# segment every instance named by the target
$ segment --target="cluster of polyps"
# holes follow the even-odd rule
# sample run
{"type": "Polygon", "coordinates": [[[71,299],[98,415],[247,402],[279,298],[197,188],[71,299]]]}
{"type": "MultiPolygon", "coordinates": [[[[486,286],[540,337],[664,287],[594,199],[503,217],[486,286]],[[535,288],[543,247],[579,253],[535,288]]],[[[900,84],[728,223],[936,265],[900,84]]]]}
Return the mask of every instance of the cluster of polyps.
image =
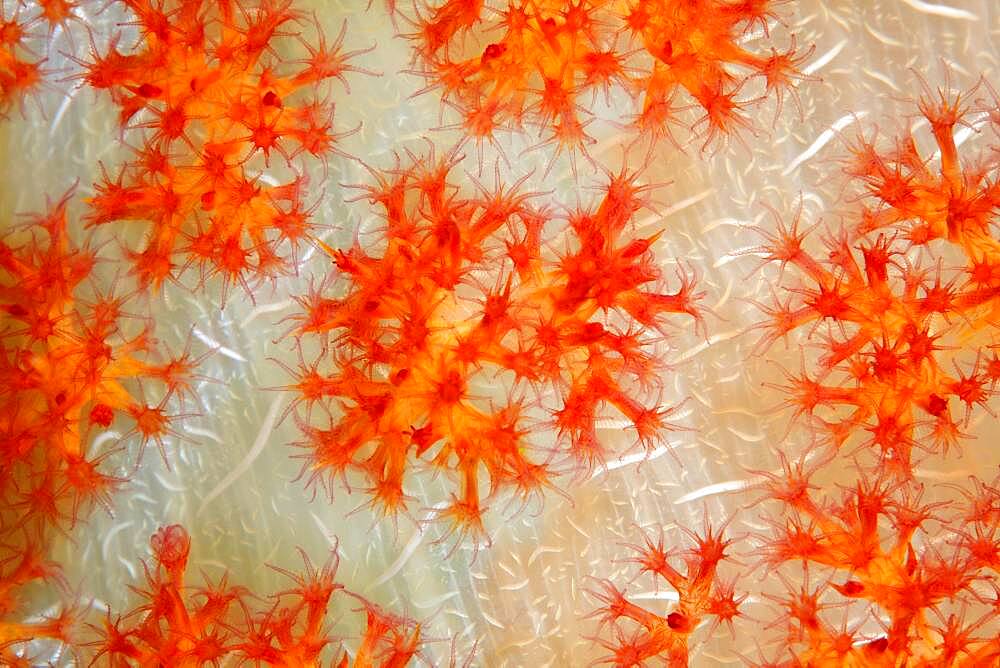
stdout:
{"type": "Polygon", "coordinates": [[[197,363],[188,350],[159,364],[150,327],[126,311],[131,297],[97,290],[88,299],[86,282],[93,279],[97,255],[90,247],[75,248],[67,232],[69,193],[26,227],[18,244],[12,237],[0,242],[0,311],[3,317],[0,339],[0,544],[0,660],[18,665],[7,644],[35,637],[51,636],[65,639],[66,619],[33,626],[6,621],[7,615],[19,612],[18,590],[36,579],[59,581],[58,568],[44,560],[53,530],[64,531],[74,526],[83,512],[96,503],[109,508],[112,492],[123,480],[110,475],[103,463],[114,450],[94,451],[91,435],[118,420],[132,423],[130,434],[138,434],[143,448],[151,440],[163,450],[163,437],[173,432],[167,407],[170,396],[190,393],[197,363]],[[150,405],[141,389],[128,388],[138,380],[157,387],[163,398],[150,405]],[[130,332],[129,321],[141,324],[130,332]]]}
{"type": "Polygon", "coordinates": [[[185,583],[191,540],[186,530],[178,524],[159,529],[150,539],[155,561],[152,569],[146,568],[146,587],[136,590],[145,601],[127,615],[112,617],[111,612],[98,630],[100,638],[90,644],[94,659],[113,665],[198,667],[210,664],[217,667],[228,659],[247,664],[294,668],[324,665],[323,657],[334,642],[327,628],[332,597],[348,594],[361,602],[366,618],[365,628],[351,660],[347,652],[337,649],[340,659],[331,664],[340,667],[405,666],[421,647],[421,626],[414,621],[393,615],[345,590],[335,579],[340,560],[336,550],[322,567],[317,569],[303,552],[304,573],[278,570],[292,580],[293,587],[266,598],[256,597],[243,587],[231,586],[225,576],[219,582],[193,586],[185,583]],[[253,607],[254,599],[265,602],[263,606],[253,607]]]}
{"type": "Polygon", "coordinates": [[[64,15],[58,16],[50,13],[48,6],[52,5],[54,10],[58,9],[55,2],[46,2],[41,13],[28,17],[28,12],[25,8],[26,3],[18,1],[14,3],[11,15],[7,17],[4,12],[4,5],[0,4],[0,118],[5,117],[14,105],[24,106],[25,97],[37,93],[45,75],[42,66],[44,61],[37,58],[30,46],[32,40],[31,25],[48,20],[50,28],[66,20],[72,9],[72,3],[65,3],[67,7],[64,15]]]}
{"type": "Polygon", "coordinates": [[[765,344],[803,328],[825,331],[818,368],[787,376],[787,403],[816,430],[816,444],[832,453],[815,464],[782,455],[782,472],[764,474],[767,500],[780,506],[771,537],[761,537],[765,563],[772,572],[786,565],[805,574],[802,584],[775,598],[781,609],[773,625],[786,631],[779,643],[792,658],[786,665],[994,666],[1000,658],[996,627],[998,599],[982,591],[987,582],[996,591],[1000,552],[1000,491],[975,477],[961,490],[965,502],[922,503],[924,487],[914,479],[917,453],[943,454],[955,445],[976,409],[986,410],[1000,376],[1000,361],[992,352],[1000,293],[1000,243],[994,236],[1000,197],[1000,156],[993,145],[966,157],[958,154],[960,128],[982,133],[980,146],[998,138],[1000,103],[990,89],[985,95],[926,90],[918,103],[938,151],[923,155],[913,131],[906,132],[886,151],[871,137],[850,142],[846,175],[860,186],[860,211],[822,239],[822,254],[809,250],[808,234],[795,223],[779,226],[758,251],[783,267],[779,280],[792,296],[767,309],[765,344]],[[847,444],[854,444],[859,479],[837,499],[822,497],[810,479],[847,444]]]}
{"type": "Polygon", "coordinates": [[[733,541],[724,539],[724,529],[715,534],[710,526],[706,526],[703,535],[687,532],[696,545],[684,551],[666,548],[662,533],[656,540],[647,535],[644,545],[636,547],[637,556],[629,560],[640,566],[640,571],[667,582],[677,595],[677,602],[672,611],[664,615],[654,613],[633,602],[616,586],[606,579],[600,582],[602,590],[594,594],[603,605],[593,614],[613,630],[613,639],[600,639],[601,645],[612,652],[603,662],[626,668],[645,665],[648,659],[665,659],[670,666],[687,666],[690,636],[705,622],[711,619],[713,629],[722,622],[730,626],[741,615],[740,606],[746,596],[737,594],[735,581],[722,581],[718,567],[726,560],[728,547],[733,541]],[[677,561],[684,562],[683,572],[672,564],[677,561]]]}
{"type": "Polygon", "coordinates": [[[615,89],[640,98],[641,111],[630,121],[635,130],[655,140],[669,136],[671,125],[678,122],[682,93],[703,113],[695,128],[704,128],[707,144],[717,136],[727,136],[742,128],[749,128],[748,109],[773,93],[778,103],[801,75],[799,66],[809,52],[797,52],[793,36],[789,49],[755,53],[744,46],[749,33],[766,27],[774,17],[773,1],[735,2],[712,0],[592,0],[486,3],[479,0],[447,0],[432,3],[411,21],[417,28],[409,37],[413,42],[419,73],[429,81],[429,88],[440,88],[444,101],[462,113],[461,127],[477,141],[492,140],[497,130],[537,126],[558,149],[585,152],[588,142],[586,101],[615,89]],[[765,93],[752,100],[742,88],[757,79],[765,93]]]}
{"type": "MultiPolygon", "coordinates": [[[[97,254],[88,247],[75,248],[67,235],[69,194],[26,227],[23,244],[0,240],[0,305],[4,318],[0,339],[0,555],[0,664],[18,667],[36,665],[21,644],[48,637],[113,665],[215,666],[227,656],[274,666],[318,665],[318,657],[332,641],[325,626],[329,597],[342,586],[335,584],[336,556],[317,572],[306,558],[305,575],[288,573],[297,586],[274,596],[266,610],[251,610],[248,592],[223,582],[199,588],[197,604],[183,585],[190,539],[180,526],[167,527],[152,537],[156,568],[147,574],[146,602],[124,617],[108,618],[96,642],[82,644],[84,611],[68,604],[58,616],[36,622],[24,622],[23,589],[39,581],[66,587],[58,565],[46,559],[53,532],[70,530],[94,503],[111,509],[113,490],[126,481],[105,472],[103,463],[115,451],[93,452],[91,434],[121,420],[131,421],[131,434],[139,434],[142,447],[154,440],[166,458],[162,438],[175,433],[170,423],[180,416],[166,414],[170,397],[190,395],[199,360],[193,359],[189,349],[158,364],[148,322],[129,334],[127,322],[138,318],[125,310],[132,297],[98,291],[88,300],[83,284],[94,277],[97,254]],[[138,398],[128,388],[138,380],[163,386],[162,400],[148,405],[141,386],[138,398]]],[[[395,616],[360,598],[366,613],[366,626],[352,666],[403,666],[420,650],[422,628],[412,620],[395,616]]],[[[346,653],[338,666],[349,666],[346,653]]]]}
{"type": "Polygon", "coordinates": [[[499,186],[470,194],[450,180],[457,157],[451,153],[440,159],[411,157],[409,164],[375,175],[377,182],[362,195],[380,208],[385,219],[384,242],[376,253],[356,245],[345,252],[329,249],[337,273],[347,279],[346,295],[331,293],[332,278],[300,300],[305,312],[295,316],[294,334],[319,340],[322,353],[316,361],[291,370],[300,423],[306,435],[303,476],[333,488],[338,477],[358,472],[368,481],[372,500],[388,514],[406,509],[405,477],[416,465],[455,473],[460,490],[441,514],[452,521],[452,530],[481,536],[484,500],[506,489],[527,498],[551,483],[549,462],[558,453],[531,455],[542,448],[529,427],[530,412],[550,408],[553,424],[575,462],[589,468],[602,460],[607,449],[597,438],[595,423],[607,405],[627,418],[641,444],[648,447],[664,434],[670,409],[637,399],[656,382],[657,361],[649,335],[675,313],[701,321],[693,280],[682,273],[675,291],[663,292],[665,281],[650,248],[656,237],[636,238],[627,231],[633,215],[647,203],[649,186],[640,186],[634,173],[609,174],[598,204],[569,212],[567,248],[553,257],[543,246],[544,229],[553,217],[548,210],[531,206],[535,196],[499,186]],[[484,374],[507,375],[515,387],[500,399],[476,396],[473,385],[484,374]],[[554,387],[561,405],[547,406],[542,398],[554,387]],[[318,403],[329,421],[317,425],[311,418],[318,403]],[[479,489],[483,473],[489,475],[489,492],[479,489]]]}
{"type": "MultiPolygon", "coordinates": [[[[189,541],[182,528],[171,526],[153,536],[156,567],[148,576],[147,603],[99,629],[102,639],[90,644],[81,622],[88,613],[71,602],[56,617],[27,622],[30,586],[40,583],[68,588],[57,564],[48,560],[54,532],[69,532],[95,503],[112,510],[112,492],[126,481],[106,470],[113,449],[97,450],[95,433],[125,423],[123,441],[136,434],[142,447],[154,441],[164,455],[164,436],[178,436],[168,402],[193,394],[198,364],[188,345],[179,356],[158,355],[150,323],[130,312],[133,298],[180,273],[173,259],[180,253],[200,268],[203,278],[220,273],[226,287],[292,268],[278,253],[283,244],[294,252],[312,228],[302,175],[283,184],[254,177],[252,161],[267,163],[278,152],[291,167],[302,152],[321,158],[336,150],[331,105],[322,86],[350,70],[340,40],[303,42],[307,56],[292,63],[280,63],[274,45],[304,18],[289,2],[265,0],[253,6],[231,2],[123,0],[141,36],[137,47],[122,52],[117,34],[103,56],[95,46],[81,78],[84,85],[107,91],[120,109],[122,130],[141,131],[139,144],[113,178],[105,172],[89,202],[91,226],[138,219],[152,225],[144,249],[131,253],[140,288],[132,293],[101,280],[96,250],[72,244],[68,214],[72,192],[23,228],[3,235],[0,251],[0,664],[19,668],[39,664],[31,654],[31,641],[46,639],[62,642],[66,651],[114,665],[217,665],[226,655],[259,665],[318,666],[318,656],[332,641],[324,627],[329,596],[340,587],[333,582],[335,560],[317,573],[307,561],[305,575],[290,574],[297,587],[277,595],[265,610],[252,610],[246,593],[223,583],[199,590],[204,600],[195,605],[182,587],[189,541]],[[155,389],[160,399],[148,404],[145,392],[155,389]]],[[[53,26],[75,18],[73,1],[43,0],[31,12],[19,1],[11,18],[0,14],[0,113],[38,88],[43,72],[24,45],[31,25],[44,20],[53,26]]],[[[402,666],[420,650],[421,626],[363,602],[368,622],[354,657],[356,666],[402,666]]]]}
{"type": "Polygon", "coordinates": [[[326,81],[344,78],[351,55],[341,50],[344,31],[329,45],[320,32],[315,44],[300,37],[307,54],[301,61],[282,62],[276,49],[281,38],[298,37],[303,15],[288,2],[263,1],[252,9],[233,2],[155,2],[132,0],[125,3],[134,14],[142,39],[138,48],[122,54],[115,37],[104,54],[94,53],[83,80],[91,87],[108,92],[121,111],[120,121],[127,135],[139,133],[139,146],[113,176],[105,173],[90,200],[92,225],[144,220],[150,227],[143,249],[129,253],[142,284],[156,287],[194,264],[204,280],[217,274],[223,280],[223,293],[233,285],[241,285],[250,293],[250,281],[274,277],[295,268],[294,255],[312,228],[303,175],[282,184],[253,175],[251,167],[262,159],[265,167],[276,152],[295,173],[302,153],[325,159],[343,135],[333,130],[333,106],[323,88],[326,81]]]}
{"type": "MultiPolygon", "coordinates": [[[[1000,197],[1000,158],[994,145],[962,160],[956,132],[962,127],[983,133],[986,144],[1000,131],[1000,104],[994,95],[926,91],[918,104],[938,152],[923,156],[911,131],[886,150],[865,136],[849,145],[848,178],[860,184],[859,211],[822,237],[819,253],[810,248],[809,230],[801,229],[800,211],[788,225],[781,221],[755,252],[780,265],[779,283],[789,294],[767,307],[761,349],[799,330],[824,333],[815,369],[804,368],[779,387],[798,418],[806,417],[815,434],[813,460],[780,455],[782,470],[760,475],[766,502],[778,508],[771,534],[757,536],[764,566],[787,584],[785,595],[768,595],[779,605],[767,628],[782,630],[777,666],[987,666],[999,661],[997,576],[1000,565],[1000,491],[973,476],[962,503],[923,503],[924,488],[913,479],[917,451],[942,454],[956,444],[976,407],[986,410],[1000,376],[1000,360],[993,352],[997,310],[1000,305],[1000,244],[994,236],[1000,197]],[[824,497],[812,480],[847,444],[857,445],[858,480],[837,498],[824,497]],[[789,568],[803,574],[801,586],[791,583],[789,568]],[[995,590],[992,596],[981,591],[986,582],[995,590]],[[826,456],[816,457],[815,448],[828,448],[826,456]]],[[[600,641],[611,653],[605,661],[621,667],[639,666],[653,656],[686,666],[689,636],[677,627],[678,620],[737,619],[739,601],[711,570],[692,600],[689,581],[668,565],[672,552],[649,540],[635,562],[667,579],[680,597],[676,610],[663,618],[637,605],[609,582],[595,596],[603,603],[597,614],[612,625],[615,637],[600,641]],[[712,613],[713,591],[722,591],[728,618],[712,613]]],[[[681,552],[691,571],[700,551],[681,552]]]]}
{"type": "Polygon", "coordinates": [[[968,667],[994,665],[1000,658],[1000,629],[997,625],[1000,594],[996,580],[1000,570],[1000,490],[973,477],[964,504],[922,503],[923,487],[916,483],[899,484],[881,475],[866,475],[853,487],[844,490],[840,498],[820,502],[810,482],[810,472],[801,467],[786,467],[783,477],[773,476],[767,486],[767,497],[782,503],[782,518],[774,521],[774,535],[763,540],[764,563],[786,582],[788,592],[772,598],[781,608],[769,627],[786,631],[779,642],[796,660],[788,664],[835,668],[843,665],[968,667]],[[778,569],[786,564],[802,565],[803,581],[797,588],[778,569]],[[991,583],[992,597],[976,591],[978,583],[991,583]],[[861,628],[876,621],[883,631],[875,635],[861,628]]]}
{"type": "Polygon", "coordinates": [[[803,328],[824,333],[818,369],[788,376],[788,404],[819,427],[822,437],[837,447],[861,435],[878,456],[879,466],[903,478],[912,475],[914,448],[942,452],[955,445],[974,408],[985,405],[1000,377],[1000,360],[992,353],[993,327],[1000,304],[1000,242],[993,235],[1000,198],[1000,156],[990,148],[961,161],[956,145],[955,128],[975,123],[990,133],[1000,129],[995,100],[970,108],[965,96],[927,95],[920,101],[921,114],[931,126],[938,155],[922,156],[911,133],[900,137],[887,152],[865,137],[851,144],[847,174],[861,185],[862,207],[855,217],[824,236],[819,254],[808,249],[807,231],[799,229],[798,217],[791,226],[780,225],[760,250],[770,260],[782,263],[781,285],[790,295],[767,309],[766,343],[803,328]]]}

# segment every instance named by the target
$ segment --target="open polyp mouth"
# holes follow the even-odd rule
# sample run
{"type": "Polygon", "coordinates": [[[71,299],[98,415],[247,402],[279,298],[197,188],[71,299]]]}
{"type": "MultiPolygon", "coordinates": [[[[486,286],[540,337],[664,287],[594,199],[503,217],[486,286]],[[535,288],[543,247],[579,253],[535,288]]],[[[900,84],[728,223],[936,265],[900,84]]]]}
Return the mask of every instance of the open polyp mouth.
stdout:
{"type": "Polygon", "coordinates": [[[993,394],[1000,379],[1000,105],[988,3],[960,8],[908,0],[893,8],[819,2],[688,0],[464,0],[333,4],[303,0],[2,0],[0,17],[0,419],[0,665],[510,666],[543,665],[993,666],[999,662],[1000,491],[993,394]]]}

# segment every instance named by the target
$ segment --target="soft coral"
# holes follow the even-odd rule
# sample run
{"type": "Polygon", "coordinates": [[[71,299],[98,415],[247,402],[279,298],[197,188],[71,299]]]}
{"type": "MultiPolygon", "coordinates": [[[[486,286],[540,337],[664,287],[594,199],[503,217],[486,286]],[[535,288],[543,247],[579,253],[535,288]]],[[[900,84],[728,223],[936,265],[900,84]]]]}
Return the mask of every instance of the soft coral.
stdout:
{"type": "Polygon", "coordinates": [[[652,239],[636,240],[625,229],[637,210],[648,204],[648,189],[632,171],[610,174],[598,204],[569,214],[569,231],[577,241],[559,257],[547,257],[541,246],[541,229],[553,216],[530,205],[531,196],[513,189],[481,190],[480,196],[466,196],[449,178],[457,158],[450,153],[440,160],[413,157],[411,164],[375,174],[377,185],[366,187],[364,196],[381,209],[386,220],[384,250],[372,253],[356,245],[347,250],[326,249],[349,286],[341,298],[328,297],[317,290],[300,300],[306,311],[297,317],[293,332],[304,339],[319,337],[322,351],[318,364],[301,363],[289,388],[300,395],[297,404],[329,406],[330,423],[321,427],[300,419],[306,433],[303,475],[313,482],[358,471],[369,481],[372,500],[390,514],[405,508],[403,485],[407,472],[421,459],[459,476],[459,490],[441,512],[458,532],[482,533],[483,500],[505,489],[527,498],[551,483],[549,464],[532,457],[528,424],[541,406],[516,390],[498,406],[475,395],[475,380],[490,369],[511,374],[516,382],[542,396],[550,383],[561,389],[562,408],[549,408],[559,435],[569,441],[573,462],[594,468],[607,452],[596,436],[596,422],[605,407],[613,407],[628,419],[647,448],[668,429],[671,409],[640,399],[633,387],[649,380],[655,361],[639,332],[662,327],[677,313],[700,322],[699,293],[692,278],[683,275],[677,291],[663,292],[664,279],[649,248],[652,239]],[[612,313],[635,327],[611,326],[612,313]],[[490,492],[479,489],[483,472],[489,475],[490,492]]]}
{"type": "MultiPolygon", "coordinates": [[[[183,387],[192,377],[187,352],[164,363],[156,362],[157,351],[148,323],[130,328],[125,307],[131,295],[116,294],[115,288],[87,299],[86,281],[94,278],[98,255],[89,245],[76,246],[69,236],[71,192],[0,243],[0,491],[0,564],[22,563],[47,552],[52,533],[72,527],[93,504],[109,507],[112,492],[125,481],[108,473],[106,461],[116,450],[95,453],[91,435],[110,426],[116,419],[131,420],[144,439],[160,442],[171,432],[170,417],[162,413],[173,387],[183,387]],[[128,389],[131,382],[146,380],[148,386],[166,384],[161,401],[152,406],[128,389]],[[142,420],[150,410],[156,415],[156,421],[142,420]]],[[[17,568],[6,575],[5,594],[33,579],[51,577],[51,571],[17,568]]],[[[32,638],[13,636],[5,630],[1,646],[32,638]]]]}
{"type": "Polygon", "coordinates": [[[91,199],[91,224],[108,224],[124,220],[147,221],[151,226],[143,249],[129,253],[142,283],[155,288],[193,264],[199,268],[202,280],[219,275],[226,291],[236,284],[249,291],[251,278],[268,278],[290,267],[283,248],[289,244],[293,255],[311,228],[300,176],[285,184],[253,176],[253,160],[259,158],[266,168],[275,153],[295,172],[301,172],[298,156],[306,153],[325,160],[346,133],[336,133],[331,122],[333,107],[322,86],[357,69],[348,63],[354,54],[342,50],[343,31],[331,45],[320,39],[304,60],[288,62],[275,50],[280,38],[296,34],[304,16],[289,2],[264,1],[255,6],[226,3],[136,1],[127,2],[144,37],[133,54],[120,52],[115,37],[104,55],[94,53],[83,78],[87,85],[107,92],[120,108],[122,126],[142,130],[142,145],[112,177],[105,173],[91,199]]]}
{"type": "Polygon", "coordinates": [[[707,525],[702,533],[687,531],[694,545],[686,550],[666,549],[662,532],[656,540],[646,534],[643,545],[635,547],[636,556],[629,560],[640,566],[641,573],[648,573],[667,582],[677,595],[677,601],[670,612],[664,615],[654,613],[629,600],[626,594],[609,580],[600,580],[601,589],[592,594],[603,604],[592,614],[614,631],[613,640],[602,636],[597,640],[612,653],[600,661],[621,668],[645,666],[650,659],[661,659],[669,666],[687,666],[692,634],[707,621],[712,620],[712,629],[722,622],[731,625],[742,614],[740,607],[746,596],[736,593],[735,584],[722,579],[718,571],[720,566],[728,557],[726,550],[733,541],[724,538],[725,526],[716,533],[707,525]],[[682,569],[673,565],[677,560],[684,564],[682,569]]]}
{"type": "Polygon", "coordinates": [[[728,3],[715,0],[643,0],[633,3],[614,0],[507,2],[494,9],[479,1],[449,0],[432,4],[412,21],[417,29],[410,35],[421,74],[464,116],[461,124],[470,137],[491,140],[497,129],[516,129],[525,124],[539,127],[557,147],[585,153],[588,143],[585,100],[616,87],[641,94],[641,110],[632,123],[635,129],[656,140],[670,136],[669,126],[676,122],[678,93],[684,92],[704,114],[700,122],[708,142],[750,126],[747,110],[769,94],[779,100],[802,76],[801,64],[811,51],[798,51],[793,40],[789,49],[756,53],[744,47],[742,38],[756,23],[766,24],[773,14],[775,2],[728,3]],[[759,99],[740,99],[742,87],[755,79],[761,80],[764,93],[759,99]]]}
{"type": "MultiPolygon", "coordinates": [[[[280,667],[319,666],[326,647],[333,642],[325,627],[332,597],[344,589],[335,579],[340,559],[335,549],[323,566],[317,570],[303,552],[305,570],[301,573],[276,568],[291,579],[295,586],[266,598],[263,606],[252,606],[254,598],[245,588],[230,585],[226,576],[218,583],[192,587],[184,585],[192,539],[180,524],[160,528],[151,538],[154,560],[153,568],[146,567],[146,588],[134,588],[145,602],[126,616],[113,616],[110,611],[102,625],[92,627],[99,637],[89,644],[93,660],[102,659],[112,665],[161,665],[184,666],[220,665],[226,660],[280,667]]],[[[345,652],[336,666],[379,667],[405,666],[421,646],[421,625],[413,620],[389,613],[355,595],[363,604],[367,620],[352,663],[345,652]]]]}
{"type": "Polygon", "coordinates": [[[782,265],[781,283],[790,297],[767,308],[765,344],[798,330],[823,328],[827,331],[816,369],[789,376],[781,390],[788,396],[787,403],[822,427],[836,447],[858,437],[877,454],[880,462],[903,478],[912,475],[914,450],[919,447],[940,452],[956,445],[973,410],[985,407],[996,383],[982,335],[985,324],[995,321],[998,307],[1000,244],[992,232],[1000,202],[997,178],[1000,165],[994,152],[969,150],[960,158],[955,133],[961,123],[996,124],[986,112],[994,103],[967,103],[972,94],[927,91],[919,102],[920,114],[930,125],[939,158],[936,162],[921,153],[912,132],[905,132],[890,149],[883,149],[873,138],[861,137],[849,144],[851,156],[845,169],[863,204],[857,214],[822,238],[819,250],[811,250],[811,241],[796,223],[781,226],[757,252],[782,265]],[[964,256],[964,266],[953,268],[945,261],[954,250],[964,256]],[[964,418],[955,415],[956,406],[964,406],[964,418]],[[962,341],[957,350],[948,343],[962,341]]]}
{"type": "Polygon", "coordinates": [[[973,616],[985,609],[972,588],[975,582],[995,578],[998,564],[997,513],[983,512],[982,505],[996,502],[996,487],[972,480],[979,493],[970,495],[967,504],[923,503],[923,488],[914,482],[892,483],[880,476],[862,476],[863,480],[843,491],[839,499],[823,503],[808,491],[809,501],[782,508],[783,519],[774,522],[776,530],[770,538],[763,540],[763,560],[770,572],[781,574],[784,564],[804,565],[807,579],[800,590],[770,597],[783,607],[774,624],[786,630],[782,643],[796,656],[797,665],[831,666],[856,665],[972,667],[994,663],[1000,654],[996,638],[996,616],[988,613],[976,620],[973,616]],[[830,622],[824,610],[847,605],[852,600],[864,604],[858,610],[878,620],[885,632],[866,642],[857,628],[838,628],[830,622]],[[955,541],[941,541],[934,524],[947,525],[969,521],[969,530],[955,530],[955,541]],[[824,581],[816,587],[809,586],[808,573],[822,573],[824,581]],[[978,637],[973,634],[983,626],[994,634],[978,637]],[[935,626],[932,615],[943,623],[935,626]],[[944,611],[957,611],[946,617],[944,611]]]}
{"type": "MultiPolygon", "coordinates": [[[[95,470],[102,459],[88,452],[88,437],[94,427],[108,427],[119,415],[132,417],[144,439],[160,439],[171,431],[163,409],[172,389],[183,386],[189,379],[188,352],[163,364],[154,361],[156,350],[148,322],[130,333],[123,308],[129,297],[98,293],[92,301],[85,298],[84,282],[92,276],[98,257],[90,247],[75,248],[67,233],[70,192],[29,225],[29,241],[16,247],[0,241],[0,300],[3,304],[4,329],[0,344],[0,376],[4,381],[0,396],[0,426],[4,435],[2,489],[9,498],[23,497],[43,484],[71,509],[73,520],[81,503],[104,502],[117,481],[95,470]],[[134,398],[123,383],[131,379],[165,382],[164,399],[151,407],[141,395],[134,398]],[[158,415],[156,422],[140,419],[150,410],[158,415]]],[[[40,505],[30,503],[14,524],[32,523],[40,505]]]]}

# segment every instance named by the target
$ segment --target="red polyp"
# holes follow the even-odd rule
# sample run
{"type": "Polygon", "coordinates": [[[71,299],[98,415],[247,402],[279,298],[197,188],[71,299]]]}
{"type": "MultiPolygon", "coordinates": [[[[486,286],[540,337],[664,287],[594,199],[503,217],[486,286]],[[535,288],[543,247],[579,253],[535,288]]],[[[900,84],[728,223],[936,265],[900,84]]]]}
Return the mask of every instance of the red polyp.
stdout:
{"type": "Polygon", "coordinates": [[[150,542],[157,563],[163,566],[176,582],[186,569],[188,556],[190,548],[190,537],[185,529],[179,525],[173,525],[161,528],[151,537],[150,542]]]}
{"type": "Polygon", "coordinates": [[[98,424],[104,427],[109,427],[114,418],[114,412],[107,404],[95,404],[91,410],[89,419],[92,424],[98,424]]]}

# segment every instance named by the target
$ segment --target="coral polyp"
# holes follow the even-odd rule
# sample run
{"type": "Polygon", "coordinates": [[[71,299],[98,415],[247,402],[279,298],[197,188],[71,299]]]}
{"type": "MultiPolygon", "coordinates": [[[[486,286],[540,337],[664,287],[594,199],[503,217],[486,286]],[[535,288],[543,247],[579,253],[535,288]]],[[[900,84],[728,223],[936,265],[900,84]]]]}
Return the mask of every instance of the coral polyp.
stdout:
{"type": "Polygon", "coordinates": [[[531,436],[536,432],[556,432],[573,465],[591,469],[603,461],[609,450],[597,437],[596,422],[609,410],[623,415],[643,447],[652,447],[672,426],[667,419],[672,410],[648,396],[659,365],[652,339],[675,317],[701,322],[700,293],[692,276],[682,272],[672,291],[666,290],[667,278],[655,264],[651,245],[658,237],[635,238],[628,228],[635,213],[648,204],[649,190],[632,171],[609,174],[598,203],[569,213],[565,249],[550,253],[546,234],[558,223],[551,212],[533,204],[540,197],[497,185],[468,195],[452,178],[459,156],[449,153],[440,158],[415,156],[376,177],[361,195],[380,210],[385,221],[381,248],[326,249],[337,269],[300,301],[303,308],[291,330],[302,345],[321,349],[315,362],[288,369],[304,435],[304,478],[333,487],[341,476],[360,473],[375,504],[388,514],[407,508],[404,480],[413,467],[447,471],[456,476],[458,490],[440,513],[459,531],[481,534],[485,501],[508,489],[526,500],[551,484],[556,451],[531,436]],[[489,385],[504,377],[504,396],[489,395],[489,385]],[[333,292],[335,274],[347,281],[344,290],[333,292]]]}
{"type": "Polygon", "coordinates": [[[649,660],[661,660],[672,666],[687,666],[695,632],[709,620],[712,629],[723,623],[732,629],[734,620],[741,616],[741,606],[747,595],[737,593],[735,581],[723,579],[718,570],[727,560],[727,550],[733,541],[725,539],[723,529],[715,533],[709,525],[701,533],[687,532],[695,545],[685,550],[667,549],[663,534],[655,539],[646,534],[643,545],[633,547],[636,556],[628,560],[640,566],[641,575],[647,573],[668,583],[676,595],[677,602],[668,614],[656,614],[630,599],[627,593],[608,580],[599,580],[599,588],[591,594],[602,604],[593,614],[606,629],[597,641],[610,653],[599,662],[625,668],[648,665],[649,660]],[[684,563],[683,568],[675,567],[674,562],[684,563]]]}

